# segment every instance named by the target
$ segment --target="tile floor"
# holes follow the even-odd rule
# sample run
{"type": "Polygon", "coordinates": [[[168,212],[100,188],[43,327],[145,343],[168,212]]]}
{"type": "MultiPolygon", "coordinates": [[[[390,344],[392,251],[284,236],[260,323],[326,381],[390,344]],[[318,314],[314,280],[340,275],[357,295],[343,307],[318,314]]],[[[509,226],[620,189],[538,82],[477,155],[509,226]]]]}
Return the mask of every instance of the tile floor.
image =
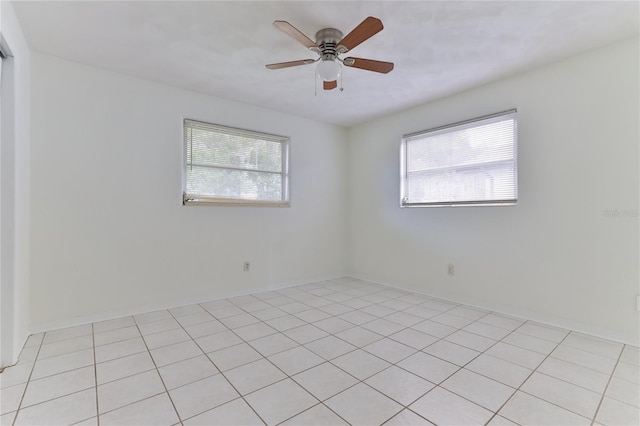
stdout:
{"type": "Polygon", "coordinates": [[[504,425],[523,424],[570,425],[639,425],[639,348],[446,301],[349,278],[340,279],[215,301],[31,335],[17,364],[1,373],[1,425],[251,425],[255,424],[320,425],[362,424],[371,425],[504,425]]]}

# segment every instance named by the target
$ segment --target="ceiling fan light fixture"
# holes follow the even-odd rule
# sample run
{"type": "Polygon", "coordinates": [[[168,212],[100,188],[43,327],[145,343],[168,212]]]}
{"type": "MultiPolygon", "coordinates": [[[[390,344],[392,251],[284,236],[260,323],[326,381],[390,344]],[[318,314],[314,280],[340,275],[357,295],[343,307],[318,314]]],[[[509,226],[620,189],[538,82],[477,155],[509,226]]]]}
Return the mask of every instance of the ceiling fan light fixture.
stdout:
{"type": "Polygon", "coordinates": [[[341,69],[340,65],[337,61],[333,60],[321,60],[317,65],[316,70],[320,79],[324,81],[336,81],[341,73],[341,69]]]}
{"type": "Polygon", "coordinates": [[[337,88],[339,79],[342,84],[341,76],[342,66],[361,69],[386,74],[395,68],[393,63],[369,59],[352,57],[342,58],[338,56],[350,51],[382,30],[383,26],[380,19],[369,16],[344,37],[342,32],[334,28],[323,28],[316,33],[315,42],[309,38],[292,25],[286,21],[274,21],[274,26],[319,56],[317,59],[309,59],[267,64],[266,68],[272,70],[316,63],[316,76],[324,82],[322,86],[325,91],[337,88]]]}

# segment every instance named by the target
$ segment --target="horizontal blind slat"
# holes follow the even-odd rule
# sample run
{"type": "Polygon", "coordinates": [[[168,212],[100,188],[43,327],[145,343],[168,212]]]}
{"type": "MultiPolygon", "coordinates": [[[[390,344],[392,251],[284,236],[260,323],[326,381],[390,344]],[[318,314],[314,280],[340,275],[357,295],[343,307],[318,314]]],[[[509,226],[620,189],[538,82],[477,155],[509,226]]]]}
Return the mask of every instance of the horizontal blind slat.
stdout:
{"type": "Polygon", "coordinates": [[[404,147],[402,151],[406,157],[403,161],[404,166],[403,204],[433,204],[488,202],[499,200],[517,200],[516,115],[515,111],[501,115],[495,115],[488,118],[467,121],[459,125],[448,126],[411,135],[403,139],[404,147]]]}
{"type": "Polygon", "coordinates": [[[186,157],[185,192],[194,197],[246,200],[288,202],[287,158],[285,151],[288,147],[288,138],[189,120],[184,120],[185,151],[186,157]]]}

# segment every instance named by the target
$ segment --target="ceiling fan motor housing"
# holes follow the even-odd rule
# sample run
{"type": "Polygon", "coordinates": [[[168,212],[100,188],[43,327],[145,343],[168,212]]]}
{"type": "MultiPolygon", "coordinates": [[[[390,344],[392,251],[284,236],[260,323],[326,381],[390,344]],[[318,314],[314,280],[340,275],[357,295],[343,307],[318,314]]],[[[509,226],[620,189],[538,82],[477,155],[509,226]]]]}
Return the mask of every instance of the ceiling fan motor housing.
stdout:
{"type": "Polygon", "coordinates": [[[321,30],[316,33],[316,43],[320,50],[321,59],[324,61],[331,60],[335,60],[338,54],[337,49],[338,43],[342,40],[343,36],[342,32],[336,29],[332,28],[326,28],[321,30]]]}
{"type": "Polygon", "coordinates": [[[317,59],[307,59],[277,63],[265,65],[269,69],[279,69],[311,64],[318,62],[316,69],[319,77],[324,81],[323,88],[328,91],[337,87],[336,80],[341,74],[341,65],[385,74],[394,69],[394,63],[368,59],[348,57],[343,59],[338,56],[350,51],[382,30],[383,25],[380,19],[369,16],[344,37],[341,31],[334,28],[325,28],[317,32],[315,42],[309,38],[288,22],[277,20],[273,22],[274,26],[319,56],[317,59]]]}

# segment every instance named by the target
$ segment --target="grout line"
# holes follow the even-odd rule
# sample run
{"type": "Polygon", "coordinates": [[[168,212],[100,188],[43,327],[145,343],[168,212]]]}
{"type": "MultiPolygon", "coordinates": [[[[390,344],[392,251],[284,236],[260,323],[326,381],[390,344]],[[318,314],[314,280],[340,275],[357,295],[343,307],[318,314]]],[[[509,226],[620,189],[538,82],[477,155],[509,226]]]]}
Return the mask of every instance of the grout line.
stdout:
{"type": "MultiPolygon", "coordinates": [[[[267,423],[253,407],[246,401],[244,397],[227,377],[222,372],[208,355],[208,353],[203,350],[196,340],[192,338],[192,342],[193,341],[212,364],[212,365],[220,372],[216,374],[220,374],[234,390],[245,403],[256,415],[266,426],[267,423]]],[[[227,403],[232,402],[228,401],[211,408],[188,418],[191,418],[216,408],[227,403]]],[[[221,321],[221,324],[225,327],[231,332],[238,337],[244,342],[247,343],[243,339],[238,336],[230,329],[224,324],[221,321]]],[[[209,312],[215,319],[219,321],[214,315],[209,312]]],[[[184,331],[188,333],[183,326],[184,331]]],[[[174,315],[170,312],[169,312],[172,316],[174,315]]],[[[182,420],[180,416],[178,418],[182,420]]],[[[167,389],[167,393],[169,393],[168,391],[167,389]]],[[[238,398],[234,398],[233,400],[238,398]]]]}
{"type": "Polygon", "coordinates": [[[319,406],[323,406],[342,420],[347,424],[349,424],[349,422],[329,407],[322,402],[319,403],[314,405],[298,413],[297,413],[290,417],[278,423],[278,425],[281,425],[290,420],[310,410],[319,406]]]}
{"type": "MultiPolygon", "coordinates": [[[[168,397],[175,412],[180,424],[182,424],[182,419],[168,390],[163,378],[159,371],[158,367],[155,360],[152,355],[142,334],[137,321],[133,317],[135,325],[138,329],[141,336],[144,344],[147,349],[148,354],[155,368],[155,370],[165,390],[165,392],[168,397]]],[[[144,399],[148,399],[157,395],[153,395],[144,399]]],[[[162,393],[158,394],[159,395],[162,393]]],[[[140,401],[135,401],[138,402],[140,401]]]]}
{"type": "MultiPolygon", "coordinates": [[[[157,393],[143,398],[139,400],[133,401],[117,407],[106,411],[102,413],[100,413],[100,416],[102,416],[113,412],[133,405],[153,398],[163,394],[167,392],[162,392],[162,391],[157,393]]],[[[151,371],[153,370],[149,370],[147,371],[151,371]]]]}
{"type": "MultiPolygon", "coordinates": [[[[525,391],[521,390],[521,387],[528,381],[531,376],[537,372],[539,374],[543,374],[545,373],[538,372],[538,368],[549,358],[551,357],[552,350],[532,371],[527,377],[509,398],[502,405],[495,413],[493,417],[489,421],[495,417],[504,406],[512,399],[515,394],[519,391],[526,394],[555,406],[579,416],[585,419],[589,418],[568,408],[547,400],[538,396],[525,391]]],[[[569,336],[572,333],[569,331],[560,342],[557,343],[556,348],[562,344],[569,336]]],[[[579,386],[574,384],[552,376],[548,376],[558,380],[563,381],[572,385],[579,387],[579,386]]],[[[514,421],[506,417],[504,417],[511,421],[514,421]]]]}
{"type": "Polygon", "coordinates": [[[92,333],[93,347],[92,346],[93,352],[93,356],[94,364],[93,362],[94,372],[95,395],[96,407],[96,418],[97,426],[100,426],[100,414],[98,392],[98,385],[97,368],[95,344],[95,339],[94,326],[95,325],[91,324],[92,333]]]}
{"type": "MultiPolygon", "coordinates": [[[[22,404],[28,388],[31,381],[31,377],[35,368],[36,363],[46,335],[46,333],[43,333],[42,338],[38,346],[38,350],[32,364],[31,370],[27,379],[26,382],[25,388],[22,393],[18,406],[15,411],[15,415],[12,421],[12,426],[15,426],[15,423],[19,415],[22,408],[22,404]]],[[[26,341],[25,344],[26,346],[26,341]]],[[[24,351],[24,346],[23,349],[24,351]]]]}
{"type": "MultiPolygon", "coordinates": [[[[46,346],[56,344],[67,341],[91,335],[94,332],[92,331],[86,333],[62,338],[58,340],[55,340],[51,342],[44,343],[44,337],[43,340],[42,345],[46,346]]],[[[91,325],[91,327],[93,323],[88,323],[90,324],[79,325],[68,328],[73,328],[86,327],[87,325],[91,325]]],[[[48,331],[42,333],[51,333],[62,330],[64,330],[67,328],[61,328],[63,329],[59,329],[48,331]]]]}
{"type": "Polygon", "coordinates": [[[591,424],[593,426],[595,423],[595,419],[596,419],[607,392],[616,370],[621,360],[624,350],[627,345],[623,345],[623,346],[619,354],[613,369],[612,370],[606,385],[603,391],[595,411],[593,417],[591,424]]]}
{"type": "MultiPolygon", "coordinates": [[[[275,367],[284,374],[284,378],[264,386],[247,394],[248,395],[285,380],[289,379],[291,380],[320,402],[290,417],[289,419],[293,418],[310,409],[322,405],[332,411],[324,402],[357,385],[363,383],[370,388],[390,399],[398,403],[403,407],[399,412],[394,414],[389,420],[405,409],[407,409],[424,419],[424,417],[410,409],[409,406],[436,388],[462,369],[467,367],[474,360],[480,356],[486,354],[486,352],[499,343],[505,344],[521,350],[528,351],[544,356],[543,360],[536,366],[522,383],[518,386],[507,400],[496,411],[490,410],[493,414],[489,421],[499,415],[498,413],[511,399],[518,391],[525,392],[520,389],[526,382],[538,369],[543,362],[550,357],[552,352],[571,334],[570,329],[560,342],[553,341],[526,333],[523,333],[527,336],[543,340],[554,343],[556,347],[547,354],[540,353],[527,348],[505,342],[504,339],[516,332],[525,325],[529,323],[537,325],[535,321],[525,321],[513,329],[503,327],[482,321],[491,314],[501,315],[491,311],[479,310],[472,307],[470,309],[484,314],[476,319],[473,319],[460,315],[459,312],[451,312],[459,308],[468,308],[463,304],[455,304],[442,299],[417,294],[422,297],[419,303],[413,304],[399,300],[416,293],[394,290],[389,290],[388,287],[380,285],[361,284],[357,282],[362,280],[353,280],[347,283],[343,283],[332,280],[329,280],[320,284],[309,283],[300,286],[277,290],[269,290],[276,296],[266,299],[261,299],[255,296],[251,295],[235,297],[241,301],[238,303],[230,301],[230,299],[221,299],[219,300],[227,303],[207,309],[201,306],[203,304],[195,304],[198,306],[211,317],[211,319],[218,322],[229,332],[240,338],[241,342],[224,348],[219,348],[218,350],[228,349],[228,348],[239,345],[242,343],[246,344],[258,353],[275,367]],[[412,353],[394,363],[392,363],[374,353],[368,351],[365,347],[375,342],[370,343],[361,347],[354,345],[354,349],[329,360],[322,358],[322,362],[295,373],[293,376],[289,375],[276,365],[266,356],[250,343],[253,341],[264,337],[273,336],[279,334],[292,340],[297,344],[292,348],[288,348],[269,355],[269,357],[301,346],[308,350],[311,350],[307,345],[330,336],[334,337],[351,344],[349,341],[337,335],[338,334],[358,327],[380,336],[380,340],[387,339],[410,348],[412,353]],[[418,375],[401,367],[397,364],[419,352],[421,352],[445,361],[450,362],[449,360],[425,352],[425,349],[443,340],[448,343],[459,346],[479,353],[462,366],[453,363],[457,368],[454,372],[439,382],[431,389],[423,394],[413,401],[407,404],[403,404],[369,385],[364,381],[394,366],[395,366],[423,380],[426,380],[418,375]],[[329,397],[321,401],[302,386],[292,377],[294,376],[323,364],[327,363],[351,376],[351,374],[334,364],[334,360],[358,350],[365,352],[390,364],[382,369],[361,380],[356,377],[356,382],[352,385],[329,397]],[[275,330],[275,333],[249,340],[245,340],[234,331],[240,328],[261,323],[269,326],[268,322],[286,316],[292,316],[303,321],[305,324],[285,330],[275,330]],[[418,349],[395,340],[391,336],[408,329],[412,329],[433,337],[437,339],[429,345],[422,348],[418,349]],[[492,345],[481,351],[446,339],[461,330],[477,336],[495,341],[492,345]],[[306,325],[310,325],[323,331],[326,335],[311,340],[307,342],[303,343],[289,337],[286,332],[306,325]],[[360,324],[358,324],[341,317],[350,313],[354,313],[358,312],[370,315],[367,311],[378,307],[383,307],[392,311],[380,316],[372,315],[376,318],[371,319],[360,324]],[[431,321],[437,324],[455,329],[451,333],[441,336],[434,336],[419,330],[412,328],[416,325],[426,321],[431,321]],[[474,323],[478,323],[482,325],[496,328],[509,332],[498,340],[493,337],[489,337],[464,329],[474,323]],[[377,321],[382,319],[391,322],[401,328],[395,332],[385,335],[375,331],[367,329],[364,325],[377,321]],[[334,332],[329,332],[318,327],[314,324],[329,319],[337,319],[349,323],[352,327],[334,332]],[[238,327],[231,328],[224,323],[223,320],[232,318],[239,315],[249,315],[255,318],[258,322],[238,327]],[[447,313],[471,322],[461,327],[455,326],[445,323],[438,322],[435,318],[447,313]],[[386,318],[399,313],[404,313],[408,315],[412,315],[421,321],[410,325],[398,323],[386,318]],[[329,317],[313,321],[308,321],[296,315],[313,310],[329,315],[329,317]],[[283,314],[263,321],[253,313],[268,309],[276,309],[283,314]],[[423,307],[436,313],[426,318],[421,315],[414,315],[404,311],[416,307],[423,307]],[[219,318],[214,315],[217,310],[223,310],[230,307],[234,307],[243,312],[232,315],[228,315],[219,318]],[[343,303],[356,299],[366,301],[368,304],[359,308],[352,307],[343,303]],[[281,308],[295,304],[304,305],[309,309],[297,310],[290,312],[281,308]],[[254,305],[257,301],[269,306],[259,309],[255,309],[251,311],[245,310],[242,306],[254,305]],[[430,301],[440,302],[441,301],[446,303],[447,309],[441,310],[444,306],[440,306],[436,309],[424,304],[430,301]],[[334,297],[339,300],[337,302],[328,296],[340,294],[346,295],[350,298],[334,297]],[[332,301],[320,306],[315,306],[304,302],[317,304],[319,300],[332,301]],[[242,298],[251,296],[254,300],[244,302],[242,298]],[[274,305],[268,301],[272,299],[278,299],[277,303],[281,304],[274,305]],[[342,307],[348,311],[333,313],[340,309],[336,307],[342,307]],[[390,303],[394,301],[407,305],[399,307],[399,303],[390,303]],[[311,292],[313,291],[322,292],[320,295],[311,292]],[[370,299],[377,299],[377,302],[372,302],[370,299]],[[335,283],[328,286],[324,283],[335,283]],[[335,305],[336,309],[328,308],[335,305]],[[331,311],[329,312],[323,310],[323,308],[331,311]],[[363,290],[366,286],[368,291],[363,290]],[[319,291],[325,289],[327,291],[319,291]],[[279,303],[284,301],[286,303],[279,303]]],[[[196,338],[193,337],[180,322],[179,318],[190,314],[183,315],[177,317],[168,309],[165,311],[171,316],[168,318],[162,318],[152,321],[145,322],[145,324],[160,321],[167,320],[171,318],[178,323],[179,327],[172,329],[159,331],[142,336],[139,325],[134,316],[131,316],[140,336],[125,340],[107,343],[110,344],[116,344],[141,338],[146,348],[146,352],[151,358],[155,368],[163,384],[166,394],[168,395],[180,422],[183,422],[171,397],[157,365],[153,357],[146,341],[146,337],[165,332],[182,329],[203,353],[188,359],[191,359],[200,356],[204,354],[215,367],[215,363],[196,341],[196,338]]],[[[29,376],[26,383],[25,388],[13,421],[14,425],[18,416],[27,388],[30,384],[32,375],[41,350],[47,333],[43,333],[29,376]]],[[[99,416],[97,388],[98,388],[97,379],[97,358],[96,353],[94,324],[91,324],[91,332],[93,343],[92,347],[94,358],[94,370],[96,394],[97,417],[99,423],[99,416]]],[[[593,420],[596,416],[604,399],[606,391],[613,377],[613,374],[619,363],[625,346],[623,346],[613,370],[609,376],[609,380],[603,392],[599,403],[594,415],[593,420]]],[[[255,413],[260,419],[264,421],[260,415],[256,411],[246,400],[229,380],[223,371],[217,369],[219,372],[227,381],[243,400],[255,413]]],[[[145,351],[118,357],[102,362],[106,362],[143,353],[145,351]]],[[[158,349],[164,347],[188,342],[189,340],[171,343],[153,349],[158,349]]],[[[260,360],[254,360],[240,365],[226,371],[230,371],[260,360]]],[[[531,369],[528,367],[524,367],[511,361],[498,358],[502,361],[516,365],[522,368],[531,369]]],[[[476,405],[480,405],[447,389],[447,391],[452,393],[476,405]]],[[[542,400],[565,410],[572,412],[566,408],[540,398],[542,400]]],[[[513,387],[500,382],[490,377],[473,372],[507,386],[513,389],[513,387]]],[[[222,330],[216,333],[213,333],[198,337],[198,339],[214,335],[225,331],[222,330]]],[[[111,330],[105,330],[104,332],[117,330],[131,326],[125,325],[111,330]]],[[[65,339],[51,343],[57,343],[75,338],[83,336],[75,336],[68,339],[65,339]]],[[[209,321],[203,321],[198,323],[189,324],[188,327],[208,322],[209,321]]],[[[173,365],[187,360],[179,360],[166,365],[173,365]]],[[[226,402],[203,412],[209,411],[232,401],[226,402]]],[[[551,376],[550,377],[578,386],[570,382],[551,376]]],[[[580,348],[569,345],[572,348],[579,350],[584,351],[580,348]]],[[[69,353],[78,352],[78,350],[70,352],[57,355],[65,355],[69,353]]],[[[562,360],[562,361],[576,365],[570,361],[562,360]]],[[[186,386],[194,381],[181,386],[186,386]]],[[[141,373],[139,372],[126,377],[141,373]]],[[[582,414],[574,413],[583,417],[582,414]]],[[[197,380],[204,380],[206,377],[197,380]]],[[[199,312],[195,312],[191,314],[197,314],[199,312]]],[[[141,401],[136,401],[128,405],[141,401]]],[[[337,415],[342,418],[339,414],[334,412],[337,415]]],[[[77,367],[81,369],[86,367],[77,367]]],[[[587,354],[592,352],[586,351],[587,354]]],[[[427,382],[432,383],[428,379],[427,382]]],[[[203,414],[199,412],[197,415],[203,414]]],[[[589,368],[587,367],[580,366],[584,368],[589,368]]],[[[232,399],[233,401],[239,398],[232,399]]],[[[534,395],[533,397],[539,398],[534,395]]]]}

